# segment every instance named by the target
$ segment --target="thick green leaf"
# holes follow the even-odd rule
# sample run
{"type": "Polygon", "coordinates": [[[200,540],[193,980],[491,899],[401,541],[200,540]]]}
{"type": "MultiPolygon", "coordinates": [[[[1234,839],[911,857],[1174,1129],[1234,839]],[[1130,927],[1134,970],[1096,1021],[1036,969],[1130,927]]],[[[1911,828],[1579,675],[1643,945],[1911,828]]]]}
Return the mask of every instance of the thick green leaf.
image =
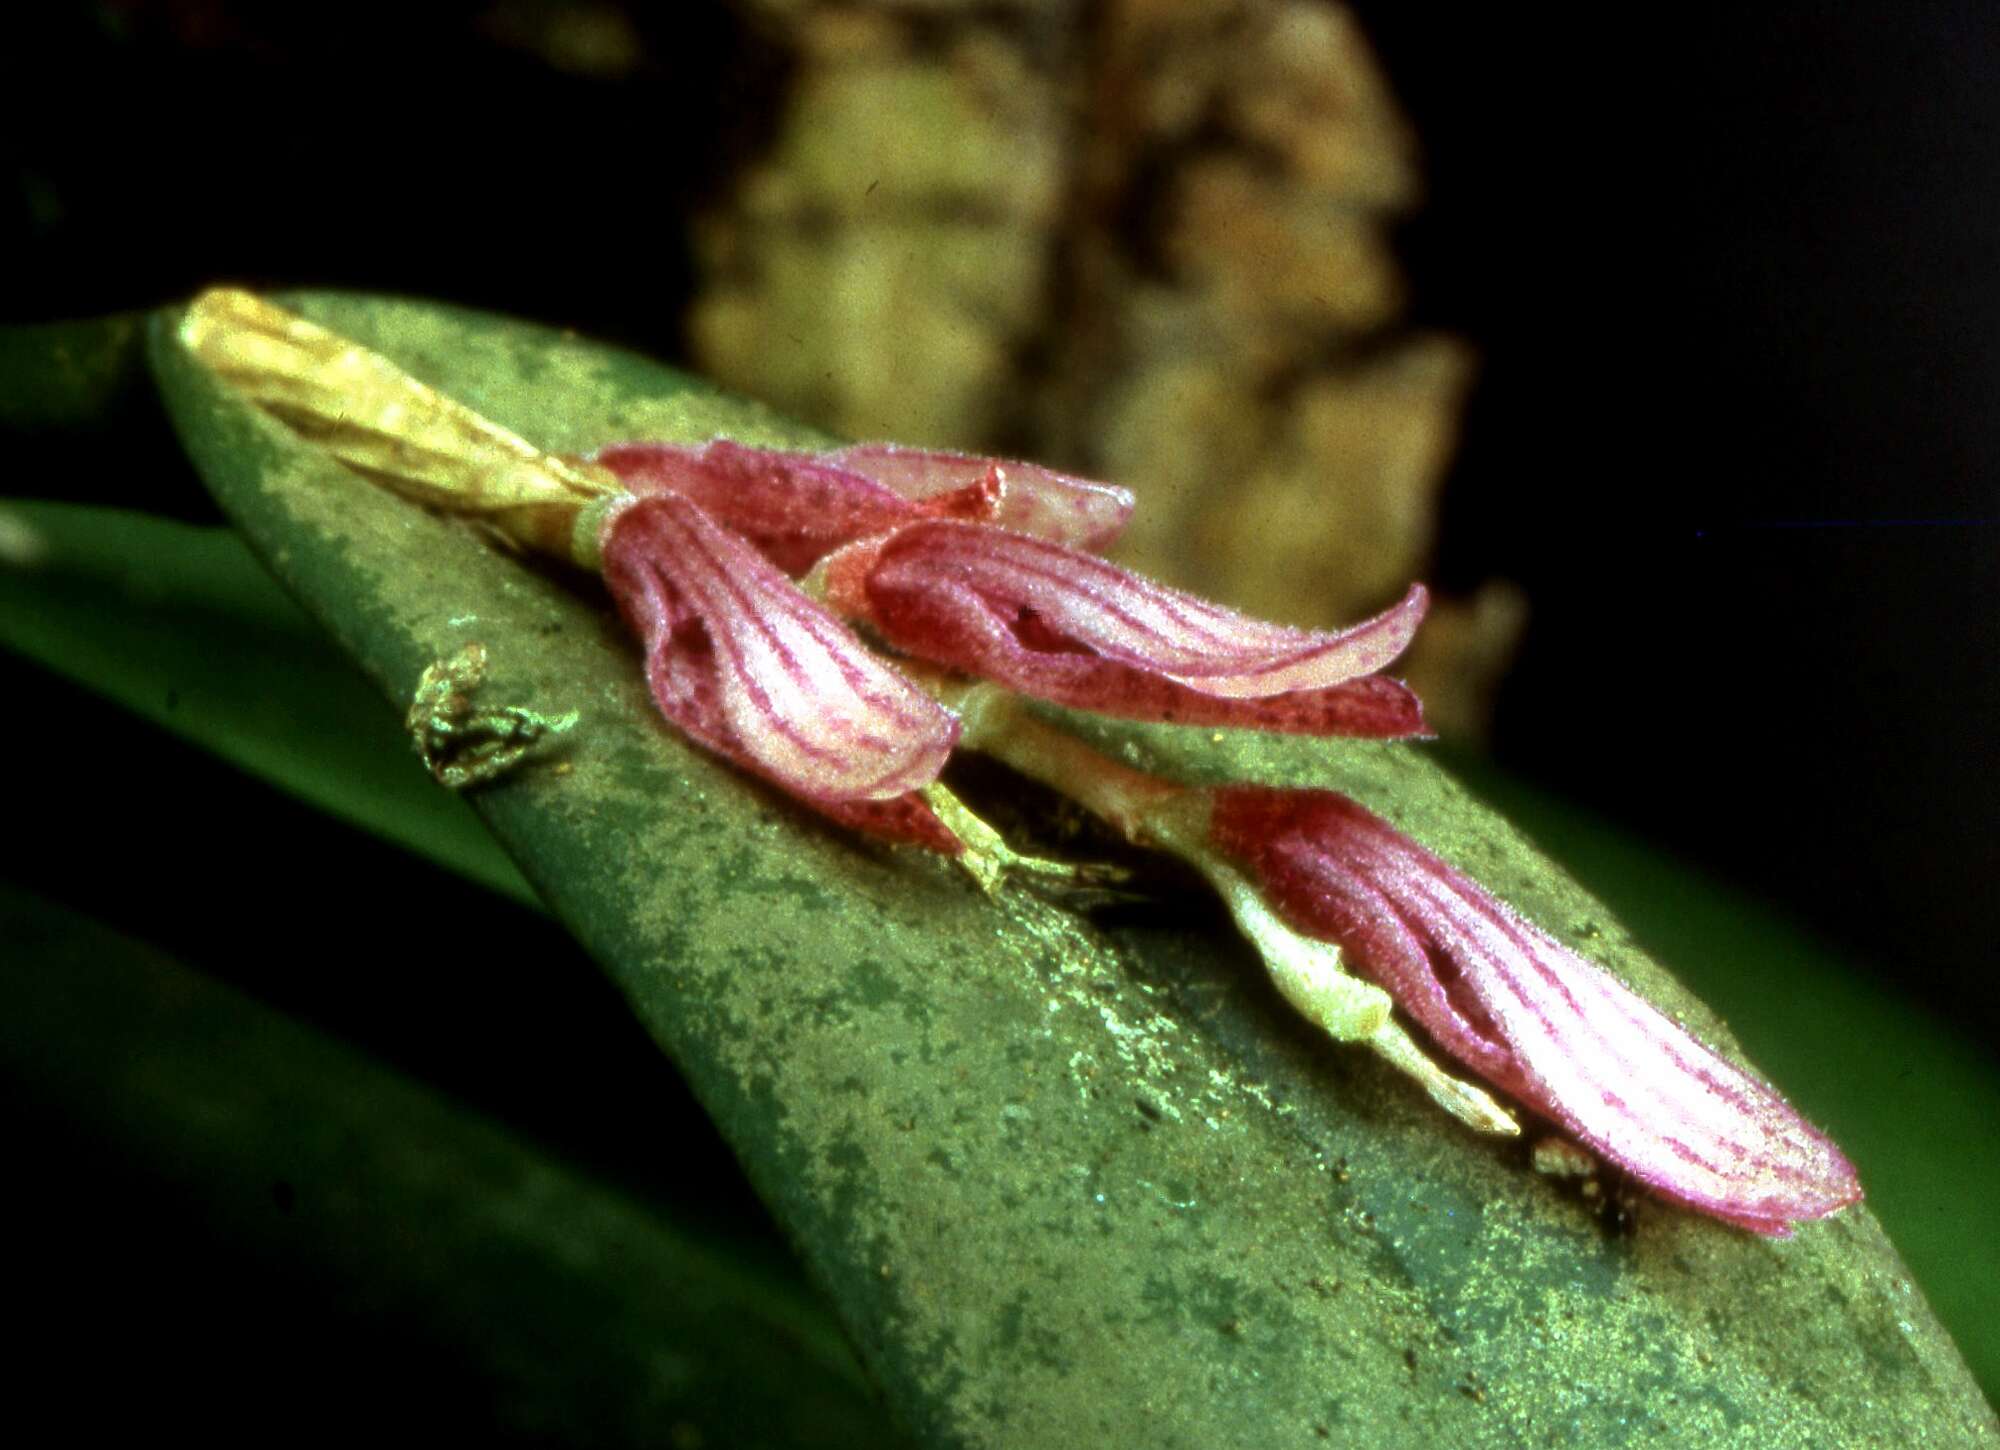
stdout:
{"type": "MultiPolygon", "coordinates": [[[[2000,1264],[1984,1247],[2000,1239],[2000,1162],[1963,1152],[2000,1113],[2000,1079],[1967,1042],[1863,978],[1833,953],[1649,848],[1460,754],[1449,765],[1617,910],[1638,938],[1666,956],[1803,1107],[1869,1166],[1870,1199],[1987,1391],[2000,1384],[2000,1325],[1987,1309],[2000,1295],[2000,1264]]],[[[441,793],[402,755],[389,711],[231,533],[85,507],[30,503],[0,506],[0,519],[18,519],[37,543],[35,566],[0,572],[0,639],[214,750],[479,882],[524,895],[529,890],[474,816],[441,793]]]]}
{"type": "Polygon", "coordinates": [[[0,501],[0,529],[16,542],[12,558],[0,560],[0,643],[115,700],[123,706],[336,815],[375,830],[519,901],[537,899],[462,802],[433,786],[391,710],[227,529],[187,525],[123,511],[71,505],[0,501]]]}
{"type": "Polygon", "coordinates": [[[86,1414],[109,1414],[126,1433],[161,1414],[156,1395],[188,1404],[187,1423],[255,1426],[260,1438],[308,1413],[319,1429],[430,1416],[465,1439],[484,1417],[509,1438],[617,1445],[692,1443],[797,1447],[883,1444],[889,1430],[837,1329],[801,1288],[772,1279],[392,1072],[123,938],[0,884],[0,936],[9,946],[0,979],[0,1084],[12,1164],[9,1219],[36,1221],[37,1254],[10,1274],[10,1307],[38,1323],[35,1348],[15,1355],[15,1411],[77,1416],[88,1377],[116,1363],[121,1391],[86,1414]],[[347,1403],[303,1406],[286,1401],[339,1388],[347,1403]],[[88,1334],[91,1354],[78,1355],[74,1333],[88,1334]]]}
{"type": "MultiPolygon", "coordinates": [[[[1221,922],[1128,927],[1113,937],[1029,894],[988,903],[946,864],[848,841],[678,742],[654,718],[630,647],[589,588],[532,571],[457,524],[414,510],[327,461],[222,391],[177,349],[169,319],[157,334],[156,367],[191,456],[254,547],[391,696],[405,701],[425,666],[476,639],[492,654],[491,700],[582,717],[564,752],[480,793],[476,805],[536,888],[614,977],[710,1109],[842,1314],[866,1361],[912,1428],[938,1444],[1042,1446],[1091,1440],[1153,1445],[1622,1443],[1668,1435],[1678,1444],[1994,1443],[1992,1416],[1871,1215],[1856,1210],[1776,1244],[1659,1207],[1622,1238],[1526,1166],[1522,1147],[1471,1140],[1375,1063],[1317,1041],[1285,1012],[1221,922]]],[[[798,441],[800,432],[657,367],[540,329],[414,304],[316,297],[302,306],[542,445],[566,451],[631,436],[798,441]]],[[[1128,728],[1100,734],[1165,770],[1328,784],[1369,802],[1725,1044],[1728,1034],[1585,895],[1414,750],[1128,728]]]]}

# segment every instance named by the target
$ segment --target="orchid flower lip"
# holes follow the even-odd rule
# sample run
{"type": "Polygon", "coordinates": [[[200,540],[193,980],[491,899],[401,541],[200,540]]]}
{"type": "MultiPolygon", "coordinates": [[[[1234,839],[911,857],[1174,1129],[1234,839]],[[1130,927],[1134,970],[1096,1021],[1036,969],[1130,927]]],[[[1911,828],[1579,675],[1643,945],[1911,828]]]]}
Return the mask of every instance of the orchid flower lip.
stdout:
{"type": "Polygon", "coordinates": [[[879,443],[850,445],[830,455],[841,463],[912,499],[924,499],[991,480],[998,486],[999,500],[991,521],[1012,530],[1095,551],[1112,542],[1124,528],[1134,510],[1134,495],[1122,487],[1061,473],[1038,464],[879,443]]]}

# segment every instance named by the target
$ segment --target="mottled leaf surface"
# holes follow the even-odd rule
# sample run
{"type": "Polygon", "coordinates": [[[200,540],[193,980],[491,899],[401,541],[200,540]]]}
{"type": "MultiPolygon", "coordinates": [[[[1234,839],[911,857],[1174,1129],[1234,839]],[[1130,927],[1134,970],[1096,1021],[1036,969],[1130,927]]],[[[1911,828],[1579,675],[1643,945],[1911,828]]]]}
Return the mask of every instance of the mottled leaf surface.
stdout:
{"type": "MultiPolygon", "coordinates": [[[[907,1424],[938,1445],[1357,1445],[1994,1443],[1993,1419],[1879,1227],[1863,1208],[1777,1244],[1648,1204],[1629,1235],[1613,1235],[1565,1189],[1529,1171],[1523,1146],[1474,1141],[1373,1062],[1316,1040],[1288,1016],[1219,918],[1100,932],[1072,912],[1021,892],[994,906],[944,863],[850,841],[676,740],[653,715],[633,649],[592,581],[546,574],[344,472],[221,391],[179,354],[168,319],[156,334],[156,366],[189,452],[252,545],[394,700],[407,700],[425,666],[476,639],[490,651],[492,701],[582,717],[560,752],[479,793],[476,805],[526,876],[617,982],[718,1120],[907,1424]]],[[[650,364],[541,329],[415,304],[313,297],[302,307],[545,447],[580,452],[622,437],[812,445],[820,440],[650,364]]],[[[1729,1050],[1727,1031],[1635,948],[1602,909],[1412,749],[1107,726],[1104,739],[1167,770],[1327,786],[1360,798],[1729,1050]]]]}
{"type": "MultiPolygon", "coordinates": [[[[0,640],[220,756],[479,882],[534,897],[466,803],[436,790],[415,760],[393,710],[264,571],[234,532],[84,505],[0,503],[0,525],[32,545],[0,571],[0,640]]],[[[1573,869],[1726,1018],[1770,1075],[1868,1169],[1868,1198],[1989,1395],[2000,1380],[2000,1325],[1988,1311],[2000,1291],[2000,1267],[1985,1246],[2000,1240],[2000,1162],[1978,1151],[2000,1109],[2000,1078],[1973,1045],[1750,899],[1729,893],[1641,842],[1455,752],[1450,769],[1573,869]]],[[[119,848],[143,853],[143,832],[124,831],[119,848]]],[[[148,768],[120,755],[121,770],[148,768]]]]}

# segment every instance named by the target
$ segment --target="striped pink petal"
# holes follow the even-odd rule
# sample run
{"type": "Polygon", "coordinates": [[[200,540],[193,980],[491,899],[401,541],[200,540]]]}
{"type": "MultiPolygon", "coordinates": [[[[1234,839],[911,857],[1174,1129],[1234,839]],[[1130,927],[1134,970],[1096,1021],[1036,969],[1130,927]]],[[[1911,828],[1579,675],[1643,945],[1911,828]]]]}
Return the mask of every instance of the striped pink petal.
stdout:
{"type": "Polygon", "coordinates": [[[1768,1086],[1720,1057],[1616,979],[1525,920],[1462,874],[1343,795],[1236,786],[1216,791],[1210,839],[1249,868],[1276,910],[1297,930],[1339,944],[1352,965],[1379,984],[1448,1052],[1665,1196],[1754,1232],[1788,1237],[1793,1221],[1824,1217],[1862,1197],[1855,1171],[1838,1149],[1768,1086]]]}
{"type": "Polygon", "coordinates": [[[602,535],[603,577],[628,621],[645,642],[647,675],[655,700],[668,719],[694,740],[806,801],[848,820],[859,806],[882,807],[859,815],[891,821],[909,817],[909,806],[893,804],[936,779],[957,736],[956,718],[861,645],[843,624],[798,590],[777,568],[684,496],[663,492],[637,501],[612,516],[602,535]]]}
{"type": "Polygon", "coordinates": [[[1405,649],[1423,616],[1427,595],[1419,585],[1386,613],[1343,632],[1314,632],[1258,621],[1149,581],[1069,547],[1005,530],[959,521],[918,522],[832,555],[823,563],[826,597],[836,610],[867,622],[899,649],[1062,704],[1132,718],[1250,727],[1297,733],[1401,736],[1424,732],[1420,703],[1402,684],[1374,675],[1405,649]]]}
{"type": "Polygon", "coordinates": [[[990,521],[1012,530],[1094,551],[1108,545],[1121,533],[1135,506],[1132,494],[1123,488],[1064,474],[1030,463],[875,443],[850,446],[828,457],[912,500],[926,501],[984,485],[989,478],[999,483],[1000,503],[990,521]]]}

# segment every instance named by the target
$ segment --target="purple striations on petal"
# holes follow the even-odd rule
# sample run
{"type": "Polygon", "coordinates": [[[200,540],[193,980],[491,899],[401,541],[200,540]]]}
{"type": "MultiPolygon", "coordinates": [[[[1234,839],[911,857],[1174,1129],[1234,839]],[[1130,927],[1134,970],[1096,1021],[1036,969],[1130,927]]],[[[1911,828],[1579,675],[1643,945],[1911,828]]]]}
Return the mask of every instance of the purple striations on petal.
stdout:
{"type": "Polygon", "coordinates": [[[1065,546],[976,524],[936,519],[909,525],[831,556],[824,564],[826,596],[836,610],[869,623],[897,648],[1062,704],[1125,717],[1303,733],[1405,736],[1425,732],[1419,702],[1402,684],[1374,675],[1406,648],[1426,608],[1422,586],[1377,618],[1338,633],[1315,632],[1257,621],[1155,583],[1065,546]]]}
{"type": "Polygon", "coordinates": [[[929,811],[907,795],[935,780],[958,734],[956,718],[861,645],[842,623],[806,596],[743,540],[717,525],[695,502],[664,492],[638,500],[612,516],[601,539],[604,578],[629,623],[645,642],[647,676],[655,700],[668,719],[697,742],[836,817],[864,827],[874,819],[905,840],[925,837],[912,813],[929,811]]]}
{"type": "Polygon", "coordinates": [[[1791,1221],[1824,1217],[1862,1197],[1855,1171],[1838,1149],[1768,1086],[1720,1057],[1614,977],[1533,926],[1468,878],[1355,803],[1333,792],[1234,787],[1215,791],[1210,839],[1248,867],[1276,911],[1296,929],[1339,945],[1354,967],[1383,987],[1447,1052],[1669,1198],[1761,1234],[1787,1237],[1791,1221]]]}

